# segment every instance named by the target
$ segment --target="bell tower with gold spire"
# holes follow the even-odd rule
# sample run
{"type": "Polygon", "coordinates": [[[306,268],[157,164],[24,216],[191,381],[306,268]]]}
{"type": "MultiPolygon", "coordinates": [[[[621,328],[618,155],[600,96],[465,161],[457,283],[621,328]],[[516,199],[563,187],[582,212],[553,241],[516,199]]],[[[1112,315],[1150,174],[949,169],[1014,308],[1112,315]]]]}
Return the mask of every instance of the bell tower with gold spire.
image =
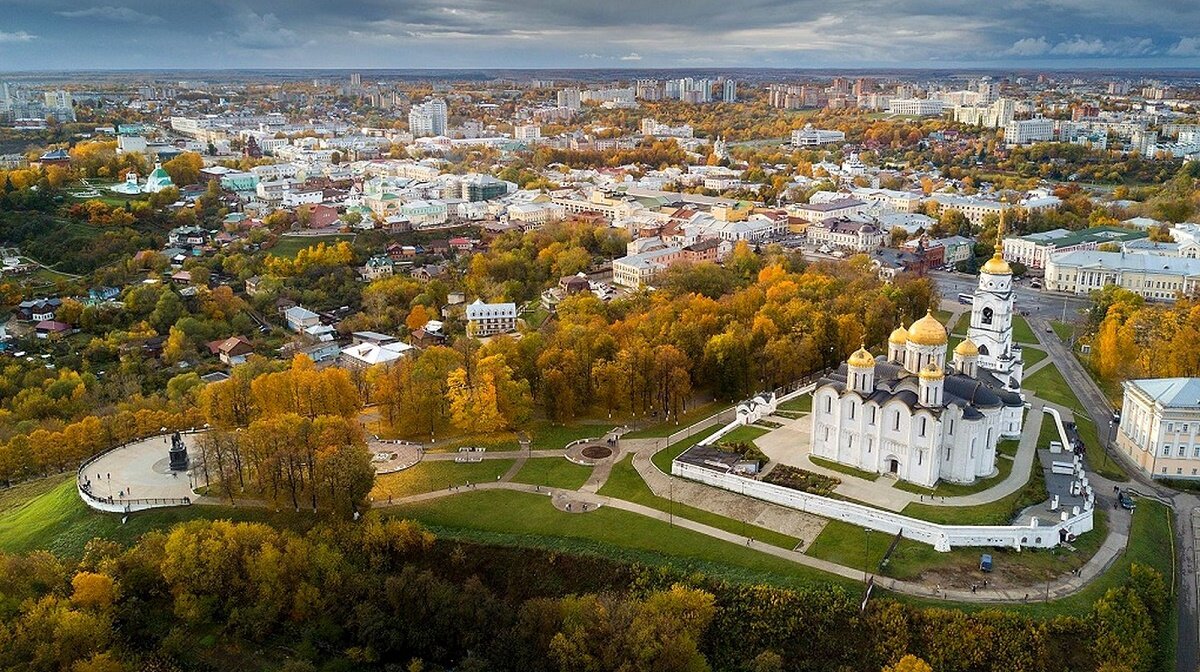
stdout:
{"type": "Polygon", "coordinates": [[[990,372],[1007,388],[1015,391],[1020,389],[1023,372],[1023,365],[1020,347],[1013,342],[1012,320],[1014,313],[1013,271],[1003,256],[1003,240],[1009,208],[1006,200],[1002,200],[1003,206],[997,231],[994,255],[980,269],[978,287],[974,293],[968,337],[979,349],[978,368],[990,372]]]}

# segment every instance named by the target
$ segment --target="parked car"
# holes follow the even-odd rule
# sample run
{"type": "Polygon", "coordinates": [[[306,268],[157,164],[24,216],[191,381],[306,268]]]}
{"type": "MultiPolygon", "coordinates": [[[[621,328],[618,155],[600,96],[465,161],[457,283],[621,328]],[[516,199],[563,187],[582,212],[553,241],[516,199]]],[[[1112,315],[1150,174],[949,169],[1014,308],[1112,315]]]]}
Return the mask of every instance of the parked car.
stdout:
{"type": "Polygon", "coordinates": [[[1118,502],[1121,508],[1132,512],[1136,507],[1136,503],[1129,495],[1126,491],[1123,490],[1118,493],[1118,502]]]}
{"type": "Polygon", "coordinates": [[[981,572],[990,573],[993,569],[993,562],[991,554],[982,554],[980,559],[979,568],[981,572]]]}

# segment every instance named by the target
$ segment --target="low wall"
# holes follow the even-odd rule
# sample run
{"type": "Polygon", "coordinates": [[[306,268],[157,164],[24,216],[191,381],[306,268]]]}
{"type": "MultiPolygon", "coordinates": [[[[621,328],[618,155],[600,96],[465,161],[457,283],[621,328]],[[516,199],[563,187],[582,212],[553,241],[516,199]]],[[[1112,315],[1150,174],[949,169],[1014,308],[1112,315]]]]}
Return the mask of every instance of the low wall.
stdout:
{"type": "Polygon", "coordinates": [[[1092,509],[1087,509],[1063,521],[1056,521],[1053,525],[1029,526],[984,526],[942,525],[859,504],[803,492],[730,473],[726,473],[674,460],[671,473],[678,476],[794,509],[893,535],[899,532],[905,538],[929,544],[939,551],[947,552],[956,547],[1052,548],[1060,544],[1060,530],[1076,536],[1093,530],[1092,509]]]}

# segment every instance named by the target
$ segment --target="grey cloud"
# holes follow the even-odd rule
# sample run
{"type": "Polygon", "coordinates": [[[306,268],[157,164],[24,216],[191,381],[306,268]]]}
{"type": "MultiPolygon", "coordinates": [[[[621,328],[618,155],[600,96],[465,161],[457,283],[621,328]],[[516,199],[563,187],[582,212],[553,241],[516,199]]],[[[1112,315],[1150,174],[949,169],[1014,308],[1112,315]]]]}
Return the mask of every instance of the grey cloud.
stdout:
{"type": "Polygon", "coordinates": [[[107,20],[130,23],[159,23],[164,20],[159,16],[141,12],[128,7],[103,6],[85,8],[77,10],[69,10],[54,12],[58,15],[67,18],[82,18],[107,20]]]}

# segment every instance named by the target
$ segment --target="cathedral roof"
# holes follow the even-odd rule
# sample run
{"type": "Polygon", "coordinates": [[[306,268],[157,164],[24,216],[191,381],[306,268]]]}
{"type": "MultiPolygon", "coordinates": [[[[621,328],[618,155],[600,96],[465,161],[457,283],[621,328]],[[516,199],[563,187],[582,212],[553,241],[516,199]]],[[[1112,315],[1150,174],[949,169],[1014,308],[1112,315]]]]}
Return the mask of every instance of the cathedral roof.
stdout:
{"type": "Polygon", "coordinates": [[[909,332],[902,324],[892,332],[889,337],[889,343],[900,345],[906,344],[909,338],[909,332]]]}
{"type": "MultiPolygon", "coordinates": [[[[980,369],[975,377],[957,373],[945,375],[943,386],[943,407],[956,406],[962,409],[963,417],[967,419],[983,418],[982,410],[1024,405],[1019,394],[1006,389],[990,372],[980,369]]],[[[920,407],[917,382],[918,377],[897,364],[880,358],[875,362],[876,382],[874,391],[864,396],[866,400],[882,405],[896,399],[912,409],[920,407]]],[[[847,384],[848,366],[844,364],[817,383],[818,388],[831,384],[840,394],[850,391],[847,384]]]]}
{"type": "Polygon", "coordinates": [[[908,339],[919,345],[946,345],[948,337],[945,327],[928,310],[926,316],[915,322],[908,330],[908,339]]]}

